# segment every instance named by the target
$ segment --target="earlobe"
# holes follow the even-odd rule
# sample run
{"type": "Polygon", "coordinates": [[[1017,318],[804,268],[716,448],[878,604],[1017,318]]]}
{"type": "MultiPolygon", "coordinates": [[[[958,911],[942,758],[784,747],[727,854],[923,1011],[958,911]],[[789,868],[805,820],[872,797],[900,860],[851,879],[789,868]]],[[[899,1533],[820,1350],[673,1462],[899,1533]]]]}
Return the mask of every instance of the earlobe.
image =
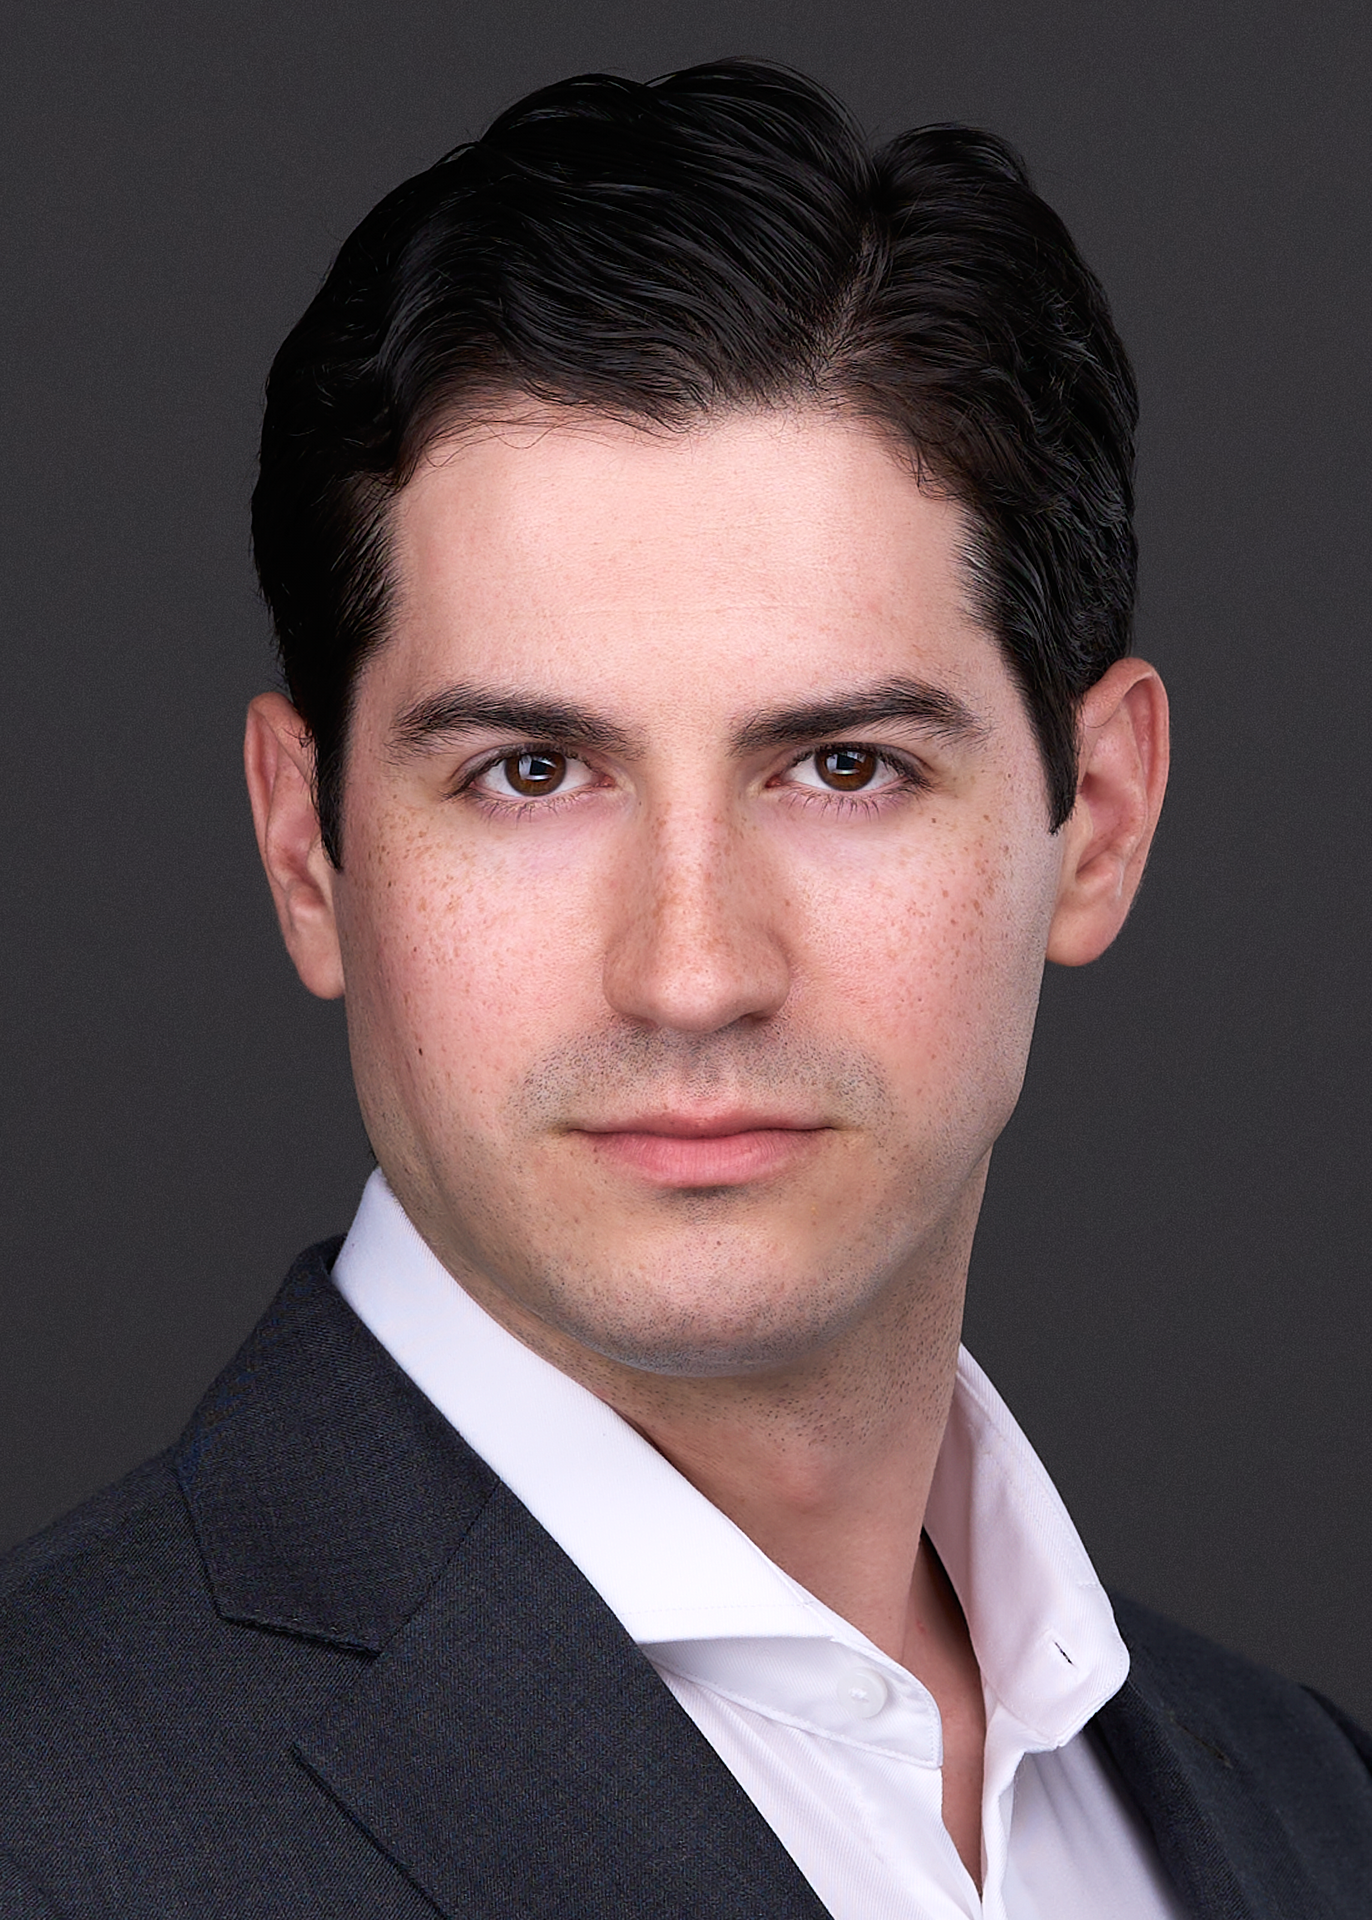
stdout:
{"type": "Polygon", "coordinates": [[[1089,692],[1082,708],[1080,766],[1076,808],[1062,829],[1064,848],[1057,903],[1049,935],[1047,959],[1063,965],[1084,965],[1104,952],[1121,929],[1137,892],[1162,804],[1168,772],[1168,710],[1165,690],[1155,670],[1142,660],[1131,658],[1116,663],[1089,692]]]}
{"type": "Polygon", "coordinates": [[[295,708],[280,693],[267,693],[254,698],[248,709],[244,746],[244,765],[260,855],[269,881],[283,937],[304,986],[321,998],[338,998],[345,990],[334,903],[334,870],[322,845],[313,789],[313,746],[307,728],[295,708]]]}

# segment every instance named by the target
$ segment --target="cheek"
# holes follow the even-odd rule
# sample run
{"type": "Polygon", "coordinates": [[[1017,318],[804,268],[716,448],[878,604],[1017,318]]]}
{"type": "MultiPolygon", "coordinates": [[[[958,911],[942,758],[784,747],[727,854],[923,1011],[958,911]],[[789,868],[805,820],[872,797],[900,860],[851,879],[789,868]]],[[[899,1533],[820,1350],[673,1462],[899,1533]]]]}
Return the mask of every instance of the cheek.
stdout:
{"type": "Polygon", "coordinates": [[[564,1019],[577,969],[567,964],[573,944],[585,936],[585,919],[548,889],[528,886],[529,875],[503,874],[499,865],[424,828],[401,821],[379,823],[364,843],[351,846],[339,913],[350,1037],[362,1101],[385,1099],[447,1131],[455,1114],[477,1115],[499,1103],[515,1066],[547,1045],[548,1031],[564,1019]]]}
{"type": "Polygon", "coordinates": [[[973,844],[925,847],[866,877],[864,885],[837,914],[828,902],[829,934],[819,948],[828,992],[854,1011],[864,1034],[884,1051],[893,1081],[921,1100],[937,1096],[939,1106],[991,1103],[1005,1118],[1022,1081],[1038,998],[1051,905],[1053,864],[1032,844],[1024,848],[989,837],[973,844]]]}

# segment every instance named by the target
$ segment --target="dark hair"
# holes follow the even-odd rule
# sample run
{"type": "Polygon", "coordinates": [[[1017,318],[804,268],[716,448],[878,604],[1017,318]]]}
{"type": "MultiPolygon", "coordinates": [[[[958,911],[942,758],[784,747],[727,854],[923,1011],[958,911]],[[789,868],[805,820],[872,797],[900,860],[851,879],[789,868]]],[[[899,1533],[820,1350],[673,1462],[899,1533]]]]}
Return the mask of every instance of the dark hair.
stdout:
{"type": "Polygon", "coordinates": [[[352,690],[362,663],[384,634],[388,606],[387,507],[435,436],[454,420],[516,395],[670,428],[731,407],[804,403],[836,405],[884,423],[909,449],[921,479],[958,499],[968,518],[967,566],[978,613],[1002,647],[1038,733],[1054,830],[1075,804],[1079,705],[1085,692],[1128,647],[1136,553],[1131,521],[1135,384],[1100,286],[1006,144],[983,131],[943,124],[907,132],[873,153],[841,106],[813,82],[770,64],[739,60],[692,68],[648,84],[592,74],[538,91],[500,116],[480,140],[456,150],[388,195],[352,234],[271,368],[252,521],[256,560],[292,698],[314,740],[321,833],[332,860],[341,862],[341,788],[352,690]]]}

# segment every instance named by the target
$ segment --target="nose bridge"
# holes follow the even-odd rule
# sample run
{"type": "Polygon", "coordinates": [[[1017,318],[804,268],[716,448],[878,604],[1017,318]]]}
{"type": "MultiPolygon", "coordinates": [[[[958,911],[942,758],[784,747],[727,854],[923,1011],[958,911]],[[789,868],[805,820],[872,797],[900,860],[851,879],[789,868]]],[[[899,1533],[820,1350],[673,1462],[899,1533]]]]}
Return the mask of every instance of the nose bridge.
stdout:
{"type": "Polygon", "coordinates": [[[791,978],[782,931],[772,917],[773,895],[759,847],[744,821],[726,803],[696,797],[661,801],[643,811],[606,955],[605,986],[610,1005],[624,1017],[682,1031],[713,1031],[744,1018],[764,1018],[776,1013],[787,997],[791,978]]]}

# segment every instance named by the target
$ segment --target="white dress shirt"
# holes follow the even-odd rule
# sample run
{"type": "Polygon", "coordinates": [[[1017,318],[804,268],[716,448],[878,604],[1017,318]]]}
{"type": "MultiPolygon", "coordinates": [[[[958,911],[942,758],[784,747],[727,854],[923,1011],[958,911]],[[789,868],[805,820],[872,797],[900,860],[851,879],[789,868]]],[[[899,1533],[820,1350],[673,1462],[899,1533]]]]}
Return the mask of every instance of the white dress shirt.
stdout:
{"type": "Polygon", "coordinates": [[[759,1809],[836,1920],[1175,1920],[1181,1914],[1148,1834],[1081,1728],[1125,1681],[1129,1658],[1084,1548],[1046,1472],[984,1374],[964,1351],[924,1524],[962,1605],[986,1690],[982,1893],[965,1870],[941,1820],[942,1736],[937,1704],[919,1681],[795,1582],[606,1404],[516,1340],[455,1283],[412,1226],[378,1170],[371,1178],[333,1273],[340,1291],[394,1359],[557,1541],[620,1620],[759,1809]]]}

